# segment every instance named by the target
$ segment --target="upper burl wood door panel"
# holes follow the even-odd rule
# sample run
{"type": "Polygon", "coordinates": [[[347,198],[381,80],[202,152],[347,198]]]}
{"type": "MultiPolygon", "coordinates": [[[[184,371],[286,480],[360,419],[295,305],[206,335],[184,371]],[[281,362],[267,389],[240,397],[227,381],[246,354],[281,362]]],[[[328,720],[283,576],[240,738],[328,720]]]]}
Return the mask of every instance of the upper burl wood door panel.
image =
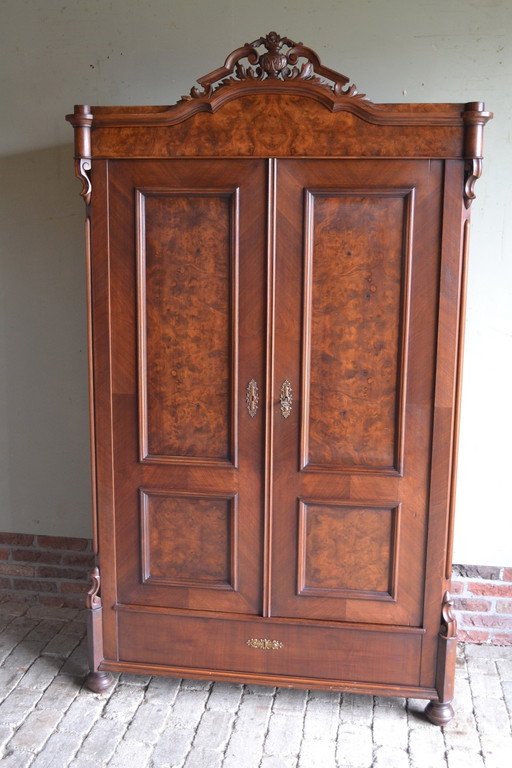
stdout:
{"type": "Polygon", "coordinates": [[[441,196],[443,165],[440,161],[280,160],[277,167],[276,330],[274,397],[274,493],[273,500],[272,615],[421,626],[422,620],[432,418],[432,395],[435,375],[437,286],[439,281],[441,196]],[[286,405],[286,389],[293,399],[288,416],[286,405]]]}
{"type": "Polygon", "coordinates": [[[253,414],[247,403],[247,387],[252,380],[259,388],[260,405],[264,398],[264,350],[261,345],[265,312],[265,276],[266,168],[261,160],[192,160],[109,162],[109,235],[112,372],[112,404],[114,424],[114,477],[117,598],[119,603],[250,613],[258,613],[261,601],[261,563],[263,435],[264,416],[260,408],[253,414]]]}
{"type": "Polygon", "coordinates": [[[142,460],[236,463],[236,416],[232,409],[235,380],[231,366],[231,346],[235,338],[231,305],[238,300],[234,290],[234,266],[230,242],[236,238],[238,189],[190,190],[147,187],[137,189],[137,216],[140,244],[139,256],[141,333],[140,338],[140,381],[142,386],[141,455],[142,460]]]}

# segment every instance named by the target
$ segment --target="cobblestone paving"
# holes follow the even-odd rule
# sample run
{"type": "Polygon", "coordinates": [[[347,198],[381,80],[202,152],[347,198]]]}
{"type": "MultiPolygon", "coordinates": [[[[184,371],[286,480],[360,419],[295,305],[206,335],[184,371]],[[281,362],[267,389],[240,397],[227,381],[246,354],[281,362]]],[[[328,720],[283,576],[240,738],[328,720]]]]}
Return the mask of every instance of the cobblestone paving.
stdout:
{"type": "Polygon", "coordinates": [[[118,675],[112,691],[98,695],[80,687],[86,670],[84,611],[13,603],[0,605],[0,760],[3,768],[193,768],[506,768],[512,765],[512,648],[469,645],[461,646],[457,674],[456,717],[445,729],[436,728],[423,718],[424,701],[218,683],[129,675],[118,675]]]}

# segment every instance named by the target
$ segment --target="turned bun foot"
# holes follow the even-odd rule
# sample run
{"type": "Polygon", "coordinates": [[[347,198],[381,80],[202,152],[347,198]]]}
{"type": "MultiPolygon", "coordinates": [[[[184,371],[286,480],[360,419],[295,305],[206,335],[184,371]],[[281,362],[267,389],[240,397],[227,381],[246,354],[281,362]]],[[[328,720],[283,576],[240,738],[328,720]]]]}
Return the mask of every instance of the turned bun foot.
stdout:
{"type": "Polygon", "coordinates": [[[440,726],[446,725],[454,717],[454,711],[450,702],[443,703],[436,701],[430,701],[425,709],[425,714],[429,721],[434,724],[440,726]]]}
{"type": "Polygon", "coordinates": [[[97,671],[95,672],[90,672],[85,679],[85,686],[95,693],[101,693],[108,689],[113,683],[113,677],[110,672],[102,671],[97,671]]]}

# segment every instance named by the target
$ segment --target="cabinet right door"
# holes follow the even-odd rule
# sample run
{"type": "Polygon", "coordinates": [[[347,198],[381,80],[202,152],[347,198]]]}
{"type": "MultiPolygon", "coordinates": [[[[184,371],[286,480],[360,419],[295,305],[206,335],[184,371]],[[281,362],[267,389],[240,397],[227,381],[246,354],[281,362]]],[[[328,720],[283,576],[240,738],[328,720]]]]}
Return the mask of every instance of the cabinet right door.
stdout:
{"type": "Polygon", "coordinates": [[[273,391],[271,616],[411,626],[422,626],[429,496],[437,325],[443,166],[440,160],[281,160],[277,162],[275,345],[273,391]]]}

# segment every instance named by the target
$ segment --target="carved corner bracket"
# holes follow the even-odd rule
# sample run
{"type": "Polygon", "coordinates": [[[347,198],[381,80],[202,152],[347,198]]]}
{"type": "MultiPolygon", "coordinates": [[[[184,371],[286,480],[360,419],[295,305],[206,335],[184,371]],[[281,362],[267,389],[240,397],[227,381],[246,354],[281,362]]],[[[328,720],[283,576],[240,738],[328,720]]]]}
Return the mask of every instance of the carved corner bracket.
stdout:
{"type": "Polygon", "coordinates": [[[466,160],[465,167],[464,203],[466,208],[469,208],[472,202],[476,198],[475,187],[476,183],[482,174],[483,162],[481,158],[475,158],[471,160],[466,160]]]}
{"type": "Polygon", "coordinates": [[[302,44],[271,31],[266,35],[233,51],[227,58],[223,66],[197,80],[201,88],[193,87],[188,96],[183,96],[181,100],[186,102],[196,99],[209,98],[221,88],[249,81],[256,82],[268,81],[273,82],[306,81],[328,90],[335,96],[343,96],[365,100],[365,94],[359,94],[355,85],[348,85],[349,79],[344,75],[322,65],[316,52],[302,44]],[[262,47],[266,48],[265,52],[259,53],[257,49],[262,47]]]}
{"type": "Polygon", "coordinates": [[[66,120],[72,124],[75,130],[75,172],[76,176],[82,183],[81,195],[88,206],[91,202],[92,186],[90,174],[92,166],[91,159],[92,155],[91,148],[91,128],[93,120],[93,116],[88,105],[76,105],[74,113],[66,116],[66,120]]]}
{"type": "Polygon", "coordinates": [[[91,166],[91,158],[80,158],[75,160],[75,174],[82,184],[82,188],[80,194],[83,198],[86,204],[89,205],[91,201],[92,189],[92,184],[90,176],[91,166]]]}
{"type": "Polygon", "coordinates": [[[465,132],[464,153],[466,158],[465,169],[464,202],[467,209],[475,198],[475,187],[477,180],[481,177],[482,173],[483,133],[483,129],[488,120],[492,119],[493,114],[485,111],[485,105],[481,102],[472,102],[467,104],[463,113],[463,117],[465,125],[465,132]]]}
{"type": "Polygon", "coordinates": [[[479,159],[466,160],[465,167],[464,203],[466,208],[469,208],[472,202],[476,198],[475,189],[476,183],[482,174],[482,159],[478,158],[479,159]]]}
{"type": "Polygon", "coordinates": [[[442,617],[440,636],[441,637],[448,640],[456,638],[457,634],[457,624],[453,601],[449,592],[448,591],[444,594],[441,613],[442,617]]]}
{"type": "Polygon", "coordinates": [[[99,568],[95,567],[90,575],[90,577],[92,584],[86,596],[86,608],[93,610],[100,609],[102,605],[101,596],[100,598],[99,593],[101,582],[99,568]]]}

